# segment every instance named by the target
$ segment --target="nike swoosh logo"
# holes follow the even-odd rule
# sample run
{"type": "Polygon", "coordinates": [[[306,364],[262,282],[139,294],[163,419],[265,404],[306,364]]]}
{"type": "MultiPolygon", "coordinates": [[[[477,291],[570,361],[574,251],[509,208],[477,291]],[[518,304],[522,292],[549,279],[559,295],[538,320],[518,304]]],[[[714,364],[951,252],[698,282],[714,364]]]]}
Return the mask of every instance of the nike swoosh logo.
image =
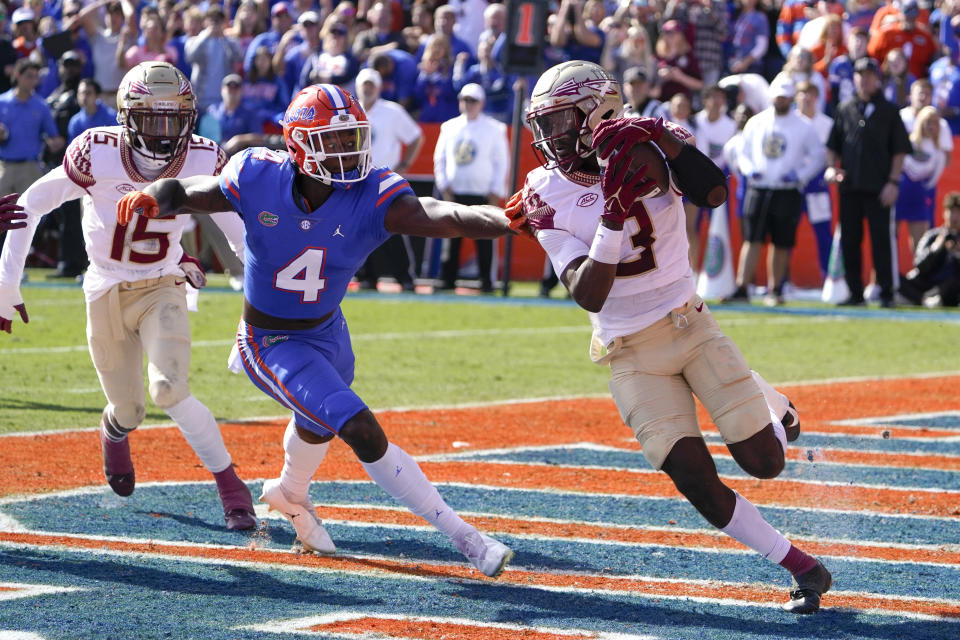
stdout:
{"type": "Polygon", "coordinates": [[[704,304],[703,302],[700,302],[695,308],[697,312],[701,312],[702,309],[704,304]]]}
{"type": "Polygon", "coordinates": [[[184,281],[175,281],[175,285],[178,286],[182,285],[186,282],[184,281]]]}

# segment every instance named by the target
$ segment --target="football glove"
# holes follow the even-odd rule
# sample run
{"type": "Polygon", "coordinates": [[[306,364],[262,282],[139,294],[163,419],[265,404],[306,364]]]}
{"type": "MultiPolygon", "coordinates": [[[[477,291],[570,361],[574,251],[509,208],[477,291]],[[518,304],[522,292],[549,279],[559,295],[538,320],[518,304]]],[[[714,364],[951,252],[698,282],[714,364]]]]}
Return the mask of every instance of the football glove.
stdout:
{"type": "Polygon", "coordinates": [[[11,333],[15,312],[19,313],[21,320],[25,323],[29,322],[28,316],[18,283],[11,285],[0,285],[0,331],[11,333]]]}
{"type": "Polygon", "coordinates": [[[0,198],[0,232],[26,227],[26,223],[24,220],[28,217],[23,211],[23,207],[17,204],[19,193],[11,193],[0,198]]]}
{"type": "Polygon", "coordinates": [[[204,287],[206,283],[206,278],[205,271],[199,261],[195,258],[183,252],[179,265],[188,281],[195,289],[200,289],[204,287]]]}
{"type": "Polygon", "coordinates": [[[656,182],[646,176],[647,166],[643,165],[631,174],[629,155],[622,158],[617,153],[602,172],[601,181],[601,188],[605,199],[603,219],[617,224],[621,224],[634,213],[634,207],[643,206],[639,202],[642,197],[656,186],[656,182]]]}
{"type": "Polygon", "coordinates": [[[133,191],[123,196],[117,203],[117,219],[119,224],[124,226],[130,222],[135,215],[143,215],[150,218],[156,218],[159,214],[159,208],[157,203],[153,196],[140,191],[133,191]]]}
{"type": "Polygon", "coordinates": [[[523,204],[522,191],[518,191],[510,197],[505,206],[504,213],[510,221],[510,227],[517,235],[524,235],[531,238],[535,238],[535,232],[531,227],[525,213],[523,204]]]}
{"type": "Polygon", "coordinates": [[[658,142],[664,130],[664,122],[662,117],[655,118],[642,117],[638,118],[621,118],[602,121],[593,132],[592,146],[601,161],[613,162],[612,156],[616,153],[625,151],[634,145],[646,142],[658,142]]]}

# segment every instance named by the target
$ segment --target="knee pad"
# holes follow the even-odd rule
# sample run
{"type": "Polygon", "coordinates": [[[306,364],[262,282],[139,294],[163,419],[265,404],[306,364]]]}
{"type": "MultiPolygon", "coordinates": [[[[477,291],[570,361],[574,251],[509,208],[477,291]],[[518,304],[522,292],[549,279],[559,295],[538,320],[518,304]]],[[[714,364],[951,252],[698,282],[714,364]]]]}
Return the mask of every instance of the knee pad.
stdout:
{"type": "Polygon", "coordinates": [[[174,406],[186,398],[190,395],[189,385],[185,381],[181,383],[174,383],[166,379],[161,379],[153,381],[149,385],[149,393],[154,403],[161,409],[167,409],[174,406]]]}

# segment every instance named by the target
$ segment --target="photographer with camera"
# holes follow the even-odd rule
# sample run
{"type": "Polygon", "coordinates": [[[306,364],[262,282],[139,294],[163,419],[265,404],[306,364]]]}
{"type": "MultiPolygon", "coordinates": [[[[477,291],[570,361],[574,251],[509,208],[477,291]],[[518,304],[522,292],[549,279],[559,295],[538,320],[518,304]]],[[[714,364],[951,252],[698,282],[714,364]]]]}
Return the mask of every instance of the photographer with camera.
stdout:
{"type": "Polygon", "coordinates": [[[918,242],[914,258],[914,267],[901,281],[899,291],[902,296],[913,304],[931,307],[947,306],[954,307],[960,303],[960,192],[951,192],[945,195],[944,204],[943,225],[927,231],[918,242]]]}

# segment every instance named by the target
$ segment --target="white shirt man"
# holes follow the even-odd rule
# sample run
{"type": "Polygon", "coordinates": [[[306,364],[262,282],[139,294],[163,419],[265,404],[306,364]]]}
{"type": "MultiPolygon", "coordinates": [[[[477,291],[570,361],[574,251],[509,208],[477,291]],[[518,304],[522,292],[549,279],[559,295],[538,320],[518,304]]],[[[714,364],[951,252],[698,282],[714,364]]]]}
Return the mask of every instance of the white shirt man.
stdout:
{"type": "Polygon", "coordinates": [[[395,102],[380,98],[382,79],[379,73],[372,69],[366,68],[359,72],[356,79],[358,97],[369,119],[371,128],[372,161],[375,166],[387,167],[399,173],[404,173],[418,154],[423,144],[422,129],[403,107],[395,102]]]}
{"type": "MultiPolygon", "coordinates": [[[[398,173],[405,173],[419,153],[423,144],[422,130],[405,109],[398,103],[380,98],[382,77],[375,69],[365,68],[358,73],[355,83],[358,97],[370,123],[371,129],[372,162],[374,166],[387,167],[398,173]]],[[[407,236],[396,236],[391,237],[371,254],[361,271],[360,278],[361,288],[376,290],[380,275],[392,275],[404,292],[415,292],[414,278],[417,271],[411,263],[411,256],[422,256],[423,239],[417,239],[414,245],[407,236]]]]}
{"type": "MultiPolygon", "coordinates": [[[[461,115],[442,123],[434,153],[434,176],[436,188],[446,200],[467,204],[497,204],[506,195],[509,152],[505,125],[482,112],[485,100],[485,91],[477,83],[467,83],[458,94],[461,115]]],[[[460,237],[446,240],[442,271],[442,289],[453,289],[459,269],[460,237]]],[[[476,240],[481,288],[484,293],[492,292],[492,240],[476,240]]]]}

